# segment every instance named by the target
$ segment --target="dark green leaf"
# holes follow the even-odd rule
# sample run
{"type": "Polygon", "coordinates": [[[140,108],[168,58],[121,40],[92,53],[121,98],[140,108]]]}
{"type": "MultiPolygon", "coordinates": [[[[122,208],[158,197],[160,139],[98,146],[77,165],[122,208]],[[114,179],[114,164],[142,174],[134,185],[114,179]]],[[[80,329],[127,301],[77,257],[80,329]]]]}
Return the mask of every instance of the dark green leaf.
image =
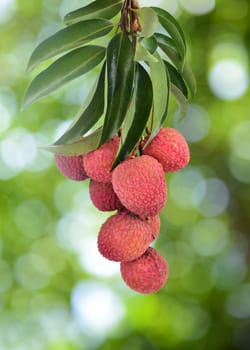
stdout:
{"type": "Polygon", "coordinates": [[[69,13],[64,17],[64,20],[66,24],[70,24],[82,21],[83,20],[97,18],[103,18],[110,19],[112,18],[121,10],[122,6],[122,0],[97,0],[83,7],[69,13]]]}
{"type": "Polygon", "coordinates": [[[71,156],[81,155],[89,152],[95,150],[98,146],[98,145],[102,131],[102,128],[100,128],[95,131],[89,135],[84,137],[81,137],[77,140],[71,143],[67,144],[53,145],[45,147],[40,147],[40,148],[51,152],[57,154],[61,154],[71,156]]]}
{"type": "Polygon", "coordinates": [[[184,62],[180,56],[173,40],[173,39],[162,34],[156,33],[155,36],[159,45],[159,46],[175,65],[185,81],[190,91],[192,96],[194,96],[196,91],[196,83],[195,78],[190,67],[189,66],[186,60],[184,62]]]}
{"type": "Polygon", "coordinates": [[[180,71],[182,70],[184,64],[184,60],[183,59],[178,52],[174,41],[172,38],[160,33],[155,33],[155,35],[154,35],[157,41],[159,46],[163,51],[170,59],[180,71]]]}
{"type": "Polygon", "coordinates": [[[179,53],[182,58],[185,58],[186,52],[186,43],[184,34],[181,27],[180,26],[176,19],[168,12],[160,8],[156,7],[152,7],[152,8],[156,13],[158,15],[159,21],[163,28],[167,31],[174,41],[178,50],[179,53]]]}
{"type": "Polygon", "coordinates": [[[98,46],[85,46],[85,47],[77,49],[60,58],[45,70],[36,77],[31,83],[26,93],[23,104],[23,108],[41,98],[47,95],[63,85],[68,82],[84,74],[93,68],[102,61],[105,55],[105,48],[98,46]]]}
{"type": "Polygon", "coordinates": [[[165,61],[164,62],[165,66],[169,73],[171,83],[177,87],[183,94],[187,99],[188,97],[188,93],[186,85],[180,73],[176,70],[174,66],[172,66],[169,62],[165,61]]]}
{"type": "Polygon", "coordinates": [[[169,76],[164,63],[159,54],[159,53],[155,52],[154,56],[157,60],[157,62],[150,62],[150,71],[153,88],[153,120],[151,133],[147,143],[148,144],[159,130],[165,120],[167,116],[169,100],[170,80],[169,76]]]}
{"type": "Polygon", "coordinates": [[[182,75],[183,75],[184,80],[185,80],[190,91],[193,98],[196,92],[196,80],[192,71],[190,67],[187,62],[185,62],[182,75]]]}
{"type": "Polygon", "coordinates": [[[158,17],[156,13],[149,7],[141,7],[139,11],[140,25],[141,23],[142,31],[140,32],[140,36],[145,37],[151,37],[154,33],[156,29],[159,24],[158,17]]]}
{"type": "Polygon", "coordinates": [[[148,119],[151,111],[152,105],[153,93],[151,80],[147,72],[141,65],[137,64],[136,70],[135,83],[135,110],[133,118],[132,123],[128,130],[124,128],[122,129],[122,133],[124,141],[119,151],[115,161],[113,165],[113,168],[126,158],[129,154],[134,148],[138,142],[147,124],[148,119]],[[124,136],[124,132],[126,133],[124,136]]]}
{"type": "Polygon", "coordinates": [[[105,74],[106,64],[104,64],[96,87],[94,91],[94,95],[92,92],[92,97],[87,107],[81,109],[76,117],[76,121],[73,124],[54,144],[62,144],[75,141],[78,138],[83,135],[88,131],[89,131],[91,127],[95,125],[95,124],[103,114],[104,112],[105,99],[104,98],[105,78],[105,74]]]}
{"type": "Polygon", "coordinates": [[[115,134],[116,134],[121,126],[126,114],[127,109],[129,105],[132,93],[134,76],[134,51],[131,43],[126,34],[122,33],[118,33],[111,41],[107,49],[107,75],[108,81],[107,104],[107,109],[104,121],[103,132],[100,145],[104,143],[108,140],[115,134]]]}
{"type": "Polygon", "coordinates": [[[101,19],[95,19],[93,20],[88,20],[70,26],[66,28],[59,31],[41,43],[34,51],[30,59],[28,66],[28,70],[30,71],[36,67],[40,63],[47,59],[55,56],[59,54],[81,46],[94,39],[105,35],[113,29],[113,24],[107,20],[101,19]]]}

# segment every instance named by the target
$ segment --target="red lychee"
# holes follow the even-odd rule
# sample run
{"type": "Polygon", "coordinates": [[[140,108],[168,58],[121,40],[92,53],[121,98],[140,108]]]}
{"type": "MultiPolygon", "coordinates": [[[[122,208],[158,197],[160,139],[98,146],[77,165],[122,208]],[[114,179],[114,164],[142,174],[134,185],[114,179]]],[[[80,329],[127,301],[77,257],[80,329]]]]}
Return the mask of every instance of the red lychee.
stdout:
{"type": "Polygon", "coordinates": [[[111,211],[122,208],[122,205],[120,201],[115,193],[113,189],[112,183],[102,183],[92,180],[90,182],[89,189],[90,197],[95,207],[101,211],[111,211]]]}
{"type": "Polygon", "coordinates": [[[92,179],[96,181],[105,183],[110,182],[112,177],[110,169],[115,159],[115,157],[119,147],[120,138],[118,136],[114,136],[114,137],[100,147],[96,150],[85,154],[83,160],[84,168],[88,176],[92,179]]]}
{"type": "Polygon", "coordinates": [[[88,176],[85,171],[83,164],[83,155],[75,156],[67,156],[59,154],[55,154],[54,160],[57,167],[62,174],[70,179],[77,181],[81,181],[84,180],[88,178],[88,176]]]}
{"type": "Polygon", "coordinates": [[[146,294],[156,292],[163,287],[168,277],[168,265],[166,261],[162,255],[152,247],[149,247],[143,255],[133,261],[127,262],[121,262],[120,268],[122,277],[126,284],[132,289],[140,293],[146,294]]]}
{"type": "Polygon", "coordinates": [[[148,224],[137,216],[125,211],[120,211],[107,219],[107,220],[101,227],[98,237],[98,248],[101,254],[106,258],[113,261],[128,261],[133,260],[140,256],[145,252],[152,240],[152,233],[148,224]]]}
{"type": "Polygon", "coordinates": [[[143,217],[154,216],[164,207],[166,201],[167,191],[164,173],[162,166],[157,160],[149,156],[146,155],[126,160],[118,165],[114,170],[112,176],[112,182],[114,190],[124,207],[133,213],[143,217]]]}
{"type": "Polygon", "coordinates": [[[153,240],[155,240],[157,237],[159,233],[160,229],[160,218],[158,214],[152,217],[148,217],[144,219],[148,225],[149,225],[153,236],[153,240]]]}
{"type": "Polygon", "coordinates": [[[157,134],[152,140],[149,144],[142,152],[142,154],[151,156],[158,160],[162,164],[164,172],[172,172],[177,171],[185,167],[189,163],[190,157],[189,148],[187,143],[184,137],[180,132],[173,128],[161,128],[157,134]]]}

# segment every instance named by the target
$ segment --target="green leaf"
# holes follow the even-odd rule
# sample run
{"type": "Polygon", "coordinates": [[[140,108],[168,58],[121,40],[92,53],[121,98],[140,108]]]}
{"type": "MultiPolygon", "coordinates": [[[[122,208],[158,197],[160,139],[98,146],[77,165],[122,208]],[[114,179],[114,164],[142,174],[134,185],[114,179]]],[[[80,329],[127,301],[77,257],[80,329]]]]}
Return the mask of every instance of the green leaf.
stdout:
{"type": "Polygon", "coordinates": [[[81,155],[89,152],[95,150],[98,146],[98,145],[102,131],[102,128],[99,128],[87,136],[78,138],[78,140],[68,144],[53,145],[49,146],[41,147],[40,148],[51,152],[57,154],[59,154],[71,156],[81,155]]]}
{"type": "Polygon", "coordinates": [[[81,108],[76,117],[76,121],[73,124],[53,145],[61,144],[70,143],[74,141],[78,138],[83,135],[93,127],[103,114],[104,112],[105,101],[104,97],[105,81],[105,77],[106,63],[104,63],[98,81],[97,85],[95,87],[94,92],[91,93],[90,101],[85,108],[81,108]]]}
{"type": "Polygon", "coordinates": [[[151,79],[153,87],[153,120],[151,133],[149,138],[146,144],[148,144],[159,130],[165,120],[167,116],[169,100],[170,80],[169,76],[164,63],[157,51],[154,55],[158,60],[156,63],[150,62],[150,69],[151,79]]]}
{"type": "Polygon", "coordinates": [[[156,7],[152,7],[152,8],[156,13],[158,15],[159,21],[163,28],[167,31],[174,41],[176,45],[178,51],[181,57],[184,59],[186,54],[186,43],[184,34],[181,27],[180,26],[176,19],[168,12],[160,8],[156,7]]]}
{"type": "Polygon", "coordinates": [[[186,62],[185,62],[183,70],[183,77],[186,82],[189,89],[191,93],[191,94],[193,98],[196,92],[196,80],[192,71],[188,63],[186,62]]]}
{"type": "Polygon", "coordinates": [[[179,105],[181,117],[182,118],[187,114],[188,108],[188,102],[187,98],[183,95],[182,91],[176,86],[172,84],[171,85],[171,91],[174,96],[176,100],[179,105]]]}
{"type": "Polygon", "coordinates": [[[173,40],[173,39],[162,34],[156,33],[155,36],[159,45],[159,46],[175,65],[181,74],[184,80],[185,80],[188,87],[192,96],[194,96],[196,91],[196,81],[191,69],[189,65],[186,60],[184,61],[180,56],[173,40]]]}
{"type": "Polygon", "coordinates": [[[171,83],[177,87],[183,94],[187,99],[188,97],[188,91],[185,83],[180,73],[176,70],[174,66],[172,66],[169,62],[165,61],[164,62],[165,66],[167,70],[169,73],[171,83]]]}
{"type": "Polygon", "coordinates": [[[112,30],[113,24],[107,20],[101,19],[95,19],[93,20],[87,20],[70,26],[66,28],[59,31],[38,45],[32,54],[28,64],[28,70],[30,71],[36,67],[40,63],[46,60],[59,54],[81,46],[94,39],[105,35],[112,30]]]}
{"type": "Polygon", "coordinates": [[[107,76],[108,80],[107,103],[107,109],[104,121],[103,132],[100,145],[104,143],[117,133],[125,117],[127,109],[129,105],[133,88],[134,72],[134,51],[131,43],[126,34],[122,33],[119,33],[111,40],[107,49],[107,76]]]}
{"type": "Polygon", "coordinates": [[[143,37],[151,37],[154,33],[156,29],[159,24],[158,17],[156,13],[149,7],[143,7],[139,9],[139,17],[142,30],[139,35],[143,37]]]}
{"type": "Polygon", "coordinates": [[[122,0],[97,0],[83,7],[73,11],[69,13],[64,17],[64,21],[67,25],[70,24],[82,21],[83,20],[97,18],[103,18],[110,19],[112,18],[121,10],[122,6],[122,0]]]}
{"type": "Polygon", "coordinates": [[[151,111],[153,98],[153,92],[151,80],[148,74],[144,68],[138,63],[136,67],[135,84],[135,109],[133,118],[130,128],[122,128],[122,133],[124,141],[120,149],[112,167],[113,168],[125,159],[128,158],[127,157],[134,148],[138,142],[147,124],[148,119],[151,111]]]}
{"type": "Polygon", "coordinates": [[[152,36],[148,38],[142,38],[144,39],[139,42],[152,54],[157,50],[157,46],[158,46],[156,38],[153,36],[152,36]]]}
{"type": "Polygon", "coordinates": [[[158,61],[157,58],[152,55],[147,49],[138,42],[136,46],[135,61],[137,61],[154,62],[154,63],[158,61]]]}
{"type": "Polygon", "coordinates": [[[155,33],[154,37],[155,37],[157,41],[159,46],[163,51],[170,59],[173,63],[178,69],[178,70],[182,71],[184,63],[184,59],[179,54],[174,41],[172,38],[160,33],[155,33]]]}
{"type": "Polygon", "coordinates": [[[85,47],[77,49],[60,58],[45,70],[38,75],[31,83],[25,95],[23,104],[23,108],[47,95],[65,84],[70,81],[84,74],[93,68],[102,61],[105,55],[105,48],[98,46],[85,46],[85,47]]]}

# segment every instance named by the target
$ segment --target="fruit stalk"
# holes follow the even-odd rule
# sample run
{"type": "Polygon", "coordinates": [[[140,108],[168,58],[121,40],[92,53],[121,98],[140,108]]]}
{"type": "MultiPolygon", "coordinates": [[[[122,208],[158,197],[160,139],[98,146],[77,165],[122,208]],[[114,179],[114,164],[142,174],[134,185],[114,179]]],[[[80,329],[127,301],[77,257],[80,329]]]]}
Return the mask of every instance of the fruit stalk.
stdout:
{"type": "Polygon", "coordinates": [[[137,0],[125,0],[121,11],[121,15],[120,26],[122,31],[127,34],[131,34],[132,36],[132,42],[134,50],[136,48],[137,36],[137,32],[141,30],[141,26],[138,15],[139,5],[137,0]]]}

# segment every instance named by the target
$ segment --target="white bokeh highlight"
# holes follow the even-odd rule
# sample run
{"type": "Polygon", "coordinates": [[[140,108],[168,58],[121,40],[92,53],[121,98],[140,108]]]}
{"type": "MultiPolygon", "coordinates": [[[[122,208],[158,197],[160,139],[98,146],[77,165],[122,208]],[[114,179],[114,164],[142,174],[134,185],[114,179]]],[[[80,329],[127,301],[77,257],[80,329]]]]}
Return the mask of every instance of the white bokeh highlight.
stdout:
{"type": "Polygon", "coordinates": [[[218,97],[223,100],[233,100],[239,98],[244,95],[248,88],[249,82],[248,76],[248,72],[246,66],[239,61],[234,59],[223,59],[214,64],[211,69],[209,73],[208,79],[209,85],[213,93],[218,97]]]}

